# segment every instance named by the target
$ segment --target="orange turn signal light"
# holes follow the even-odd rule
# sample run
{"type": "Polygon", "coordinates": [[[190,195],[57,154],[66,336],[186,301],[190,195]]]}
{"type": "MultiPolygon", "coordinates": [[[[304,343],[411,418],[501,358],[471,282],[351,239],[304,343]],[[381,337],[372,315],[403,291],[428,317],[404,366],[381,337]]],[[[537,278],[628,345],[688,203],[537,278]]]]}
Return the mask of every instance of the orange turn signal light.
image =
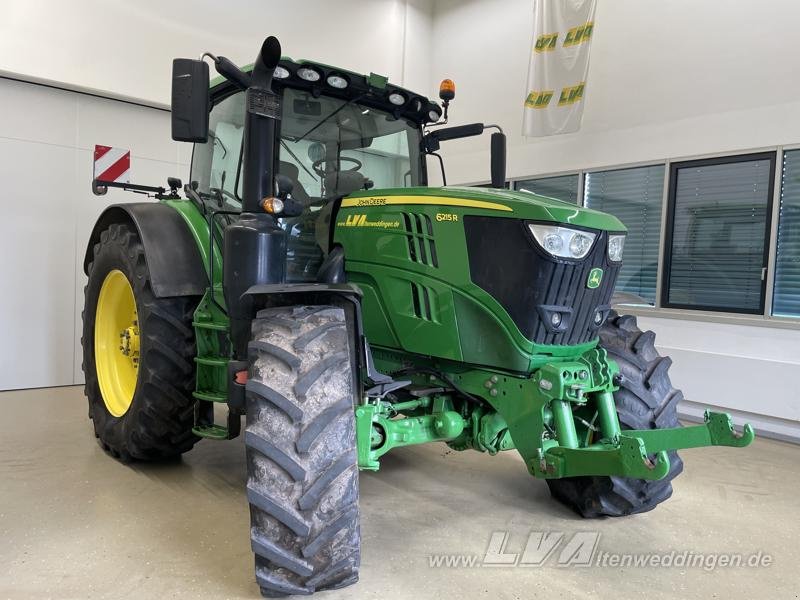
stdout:
{"type": "Polygon", "coordinates": [[[284,208],[284,202],[278,198],[272,197],[265,197],[260,204],[261,208],[267,213],[272,214],[277,214],[282,212],[284,208]]]}

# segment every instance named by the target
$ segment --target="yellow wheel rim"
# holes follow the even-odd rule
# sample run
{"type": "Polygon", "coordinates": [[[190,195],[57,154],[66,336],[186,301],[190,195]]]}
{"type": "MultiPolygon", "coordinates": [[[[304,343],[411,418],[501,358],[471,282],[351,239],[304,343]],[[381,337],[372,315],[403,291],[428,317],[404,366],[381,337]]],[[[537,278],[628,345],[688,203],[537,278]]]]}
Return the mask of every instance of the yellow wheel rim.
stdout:
{"type": "Polygon", "coordinates": [[[126,413],[131,404],[136,386],[139,363],[139,346],[140,342],[138,318],[135,300],[131,285],[124,273],[119,270],[112,270],[107,275],[102,284],[98,300],[95,318],[94,345],[96,370],[101,394],[108,411],[116,417],[120,417],[126,413]]]}

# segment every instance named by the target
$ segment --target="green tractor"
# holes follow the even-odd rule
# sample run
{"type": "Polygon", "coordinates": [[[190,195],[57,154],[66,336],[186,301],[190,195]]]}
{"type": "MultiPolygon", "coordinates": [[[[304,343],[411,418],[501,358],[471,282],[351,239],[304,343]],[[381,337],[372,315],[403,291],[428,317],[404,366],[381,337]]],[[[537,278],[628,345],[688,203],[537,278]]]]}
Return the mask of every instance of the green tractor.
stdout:
{"type": "Polygon", "coordinates": [[[505,138],[499,131],[492,134],[492,188],[427,187],[426,160],[446,140],[480,134],[491,125],[444,126],[455,87],[445,79],[439,104],[372,74],[365,76],[327,65],[282,57],[279,42],[270,36],[252,66],[241,70],[226,58],[207,54],[221,76],[211,83],[205,60],[176,59],[173,65],[172,136],[195,144],[189,184],[170,179],[168,189],[93,180],[95,194],[115,186],[154,194],[160,201],[112,205],[97,220],[85,256],[86,285],[82,343],[89,410],[101,447],[120,460],[160,460],[181,455],[201,439],[224,440],[239,436],[243,415],[255,575],[264,596],[307,594],[356,582],[360,560],[358,470],[378,470],[382,456],[398,447],[433,442],[492,454],[517,449],[530,475],[546,479],[553,496],[585,517],[630,515],[650,510],[671,496],[671,480],[683,470],[677,449],[715,445],[746,446],[754,437],[749,424],[737,433],[727,414],[707,412],[705,424],[680,428],[675,411],[682,394],[668,380],[669,359],[656,353],[653,333],[638,330],[635,318],[612,310],[612,294],[621,264],[626,229],[616,217],[544,197],[504,190],[505,138]]]}

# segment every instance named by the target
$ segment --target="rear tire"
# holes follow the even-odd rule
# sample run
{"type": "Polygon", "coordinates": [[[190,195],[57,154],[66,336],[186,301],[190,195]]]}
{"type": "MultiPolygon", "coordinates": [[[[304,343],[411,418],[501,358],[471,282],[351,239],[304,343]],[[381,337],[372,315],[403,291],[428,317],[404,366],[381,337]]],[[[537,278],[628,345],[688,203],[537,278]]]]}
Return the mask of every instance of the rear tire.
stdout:
{"type": "MultiPolygon", "coordinates": [[[[659,355],[654,346],[655,334],[651,331],[643,332],[638,328],[636,318],[630,315],[620,316],[613,310],[600,331],[600,347],[608,351],[610,357],[616,361],[624,378],[619,389],[614,395],[618,416],[622,429],[659,429],[679,427],[677,405],[683,397],[682,392],[672,387],[668,373],[672,359],[659,355]]],[[[552,496],[586,518],[606,516],[625,516],[650,511],[673,494],[671,481],[682,472],[683,464],[676,451],[669,452],[670,470],[664,478],[656,481],[610,476],[586,476],[547,480],[552,496]]]]}
{"type": "Polygon", "coordinates": [[[157,298],[153,294],[143,246],[137,232],[128,224],[113,224],[101,234],[99,243],[94,246],[92,262],[88,265],[88,283],[84,290],[85,296],[82,343],[86,393],[96,436],[102,448],[121,461],[169,459],[190,450],[198,439],[192,432],[194,400],[192,396],[195,374],[193,360],[195,350],[192,315],[198,299],[193,297],[157,298]],[[132,399],[124,413],[115,415],[108,409],[113,403],[104,401],[98,376],[95,336],[99,295],[106,278],[113,272],[122,272],[132,290],[138,316],[140,355],[132,399]]]}
{"type": "Polygon", "coordinates": [[[273,597],[339,588],[357,582],[360,559],[360,548],[358,482],[350,343],[344,311],[334,306],[272,308],[260,311],[252,325],[252,339],[248,347],[250,366],[247,386],[247,425],[245,433],[248,471],[247,493],[251,516],[251,543],[255,556],[256,579],[264,596],[273,597]]]}

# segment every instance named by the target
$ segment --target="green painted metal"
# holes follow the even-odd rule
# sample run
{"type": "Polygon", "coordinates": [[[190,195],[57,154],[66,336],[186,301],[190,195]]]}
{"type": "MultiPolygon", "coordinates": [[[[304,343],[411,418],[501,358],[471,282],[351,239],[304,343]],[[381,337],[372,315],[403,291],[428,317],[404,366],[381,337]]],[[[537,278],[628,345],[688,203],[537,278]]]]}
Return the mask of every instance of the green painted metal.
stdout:
{"type": "MultiPolygon", "coordinates": [[[[165,200],[163,202],[177,211],[184,219],[195,241],[207,273],[210,277],[211,256],[210,235],[211,230],[209,217],[202,213],[194,203],[188,200],[165,200]]],[[[215,244],[213,251],[213,264],[214,286],[217,291],[216,298],[224,307],[224,297],[222,293],[222,254],[219,244],[215,244]]]]}
{"type": "MultiPolygon", "coordinates": [[[[213,280],[194,312],[193,322],[197,351],[195,359],[196,369],[196,384],[193,396],[199,403],[199,412],[206,411],[213,414],[213,403],[228,403],[228,363],[231,357],[231,348],[229,334],[229,325],[222,286],[222,251],[216,240],[211,248],[212,215],[204,215],[193,202],[186,200],[168,200],[164,202],[181,214],[194,238],[208,277],[213,280]]],[[[192,431],[198,436],[217,440],[229,438],[228,428],[220,425],[195,426],[192,431]]]]}
{"type": "Polygon", "coordinates": [[[594,444],[583,448],[565,448],[560,446],[552,448],[544,455],[544,467],[548,477],[566,477],[590,475],[614,475],[653,480],[666,476],[670,467],[667,451],[709,446],[722,446],[743,447],[748,445],[755,439],[751,425],[746,425],[741,433],[735,431],[729,415],[706,411],[704,424],[700,425],[667,429],[645,430],[626,430],[607,443],[594,444]],[[655,461],[648,458],[655,453],[655,461]]]}
{"type": "Polygon", "coordinates": [[[713,445],[718,446],[745,447],[753,441],[755,435],[752,426],[746,424],[741,433],[737,432],[734,427],[731,418],[728,414],[709,411],[705,411],[704,418],[704,425],[686,427],[672,430],[631,430],[625,431],[625,435],[642,439],[649,451],[656,451],[680,448],[693,448],[713,445]]]}
{"type": "MultiPolygon", "coordinates": [[[[505,189],[483,188],[459,186],[445,187],[416,187],[358,191],[348,197],[354,206],[348,206],[355,212],[374,211],[381,213],[387,208],[398,205],[375,203],[375,199],[390,199],[398,197],[419,196],[425,198],[450,198],[460,200],[475,200],[495,203],[505,206],[511,210],[470,209],[467,213],[558,223],[608,231],[621,232],[628,231],[623,223],[613,215],[587,208],[579,207],[572,203],[530,193],[505,189]]],[[[450,207],[430,201],[437,213],[450,213],[450,207]]]]}
{"type": "Polygon", "coordinates": [[[400,406],[381,400],[369,401],[355,409],[357,437],[359,442],[357,448],[360,469],[377,470],[379,466],[378,459],[392,449],[404,446],[440,441],[447,441],[460,437],[466,425],[465,419],[457,412],[446,409],[449,404],[441,397],[437,399],[426,398],[400,406]],[[418,415],[411,414],[403,418],[396,418],[399,409],[412,410],[425,407],[433,409],[431,413],[418,415]],[[368,440],[368,444],[361,441],[368,440]]]}
{"type": "Polygon", "coordinates": [[[228,428],[217,424],[214,425],[193,427],[192,432],[199,437],[220,441],[230,439],[228,428]]]}
{"type": "Polygon", "coordinates": [[[595,346],[595,340],[577,348],[535,344],[524,337],[503,307],[488,293],[471,281],[462,219],[468,215],[565,222],[585,227],[624,231],[624,226],[614,217],[555,200],[520,192],[453,187],[443,188],[414,188],[357,193],[350,197],[339,211],[333,241],[343,246],[347,260],[348,280],[361,288],[364,295],[363,310],[365,326],[371,344],[471,364],[483,365],[526,374],[553,357],[579,353],[595,346]],[[416,316],[414,294],[423,294],[430,299],[430,315],[423,320],[416,316]],[[500,206],[507,210],[475,206],[441,205],[442,199],[453,202],[465,201],[500,206]],[[405,196],[417,203],[393,204],[380,202],[402,202],[405,196]],[[436,265],[432,261],[431,246],[435,249],[436,265]],[[418,226],[417,217],[425,224],[418,226]]]}

